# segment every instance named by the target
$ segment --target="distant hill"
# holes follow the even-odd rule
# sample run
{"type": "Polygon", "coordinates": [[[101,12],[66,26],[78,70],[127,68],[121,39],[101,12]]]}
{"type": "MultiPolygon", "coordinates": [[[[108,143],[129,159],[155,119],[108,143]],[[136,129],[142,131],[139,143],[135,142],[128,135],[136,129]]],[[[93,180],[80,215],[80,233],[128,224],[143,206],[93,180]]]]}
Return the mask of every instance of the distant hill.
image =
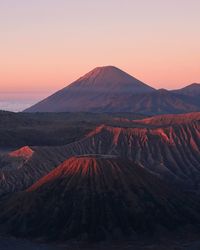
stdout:
{"type": "Polygon", "coordinates": [[[147,115],[173,113],[183,113],[187,112],[200,111],[200,84],[193,84],[179,90],[169,91],[163,89],[157,90],[142,82],[123,71],[113,66],[106,66],[104,67],[98,67],[83,76],[76,81],[40,102],[25,110],[25,112],[82,112],[80,111],[89,112],[131,112],[145,114],[147,115]]]}
{"type": "Polygon", "coordinates": [[[186,95],[194,97],[198,96],[199,98],[200,96],[200,84],[198,83],[195,83],[191,84],[183,88],[177,90],[171,91],[178,94],[186,95]]]}

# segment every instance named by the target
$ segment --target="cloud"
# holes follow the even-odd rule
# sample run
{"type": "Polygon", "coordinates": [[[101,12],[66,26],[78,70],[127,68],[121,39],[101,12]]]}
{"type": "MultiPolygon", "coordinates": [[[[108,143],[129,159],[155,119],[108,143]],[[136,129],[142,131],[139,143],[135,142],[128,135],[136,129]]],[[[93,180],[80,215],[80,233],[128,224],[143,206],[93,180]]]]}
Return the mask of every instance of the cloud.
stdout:
{"type": "Polygon", "coordinates": [[[29,107],[35,103],[35,101],[20,100],[16,101],[17,100],[13,101],[1,101],[0,99],[0,110],[4,110],[9,111],[18,112],[22,111],[27,108],[29,107]]]}

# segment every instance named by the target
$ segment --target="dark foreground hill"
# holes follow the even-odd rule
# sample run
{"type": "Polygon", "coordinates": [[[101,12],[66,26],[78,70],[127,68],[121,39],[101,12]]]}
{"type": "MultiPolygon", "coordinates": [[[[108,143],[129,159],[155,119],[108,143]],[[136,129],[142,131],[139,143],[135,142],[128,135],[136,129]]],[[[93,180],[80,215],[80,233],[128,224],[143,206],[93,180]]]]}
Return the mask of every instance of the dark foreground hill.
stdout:
{"type": "Polygon", "coordinates": [[[101,124],[117,125],[120,122],[115,121],[115,118],[126,118],[128,122],[128,120],[144,118],[146,116],[137,114],[129,113],[82,113],[84,112],[76,113],[16,113],[10,112],[0,111],[0,152],[6,150],[10,148],[16,148],[28,145],[35,146],[52,146],[65,145],[79,139],[83,138],[86,134],[97,126],[101,124]]]}
{"type": "Polygon", "coordinates": [[[78,112],[82,111],[87,112],[128,112],[139,113],[147,115],[173,113],[182,113],[200,111],[200,84],[190,85],[183,89],[172,91],[168,91],[163,89],[157,90],[131,76],[125,72],[113,66],[105,66],[96,68],[74,82],[50,96],[29,108],[24,111],[27,112],[78,112]]]}
{"type": "Polygon", "coordinates": [[[73,157],[65,161],[46,176],[41,179],[26,191],[14,195],[9,198],[5,198],[1,203],[0,219],[1,229],[2,231],[16,236],[49,239],[54,240],[66,240],[70,239],[89,240],[117,239],[125,237],[133,236],[137,238],[140,235],[166,234],[170,231],[181,229],[183,231],[185,226],[192,228],[200,222],[200,217],[197,213],[198,207],[198,203],[178,192],[172,189],[157,177],[146,170],[137,164],[124,159],[120,159],[110,155],[85,156],[73,157]]]}

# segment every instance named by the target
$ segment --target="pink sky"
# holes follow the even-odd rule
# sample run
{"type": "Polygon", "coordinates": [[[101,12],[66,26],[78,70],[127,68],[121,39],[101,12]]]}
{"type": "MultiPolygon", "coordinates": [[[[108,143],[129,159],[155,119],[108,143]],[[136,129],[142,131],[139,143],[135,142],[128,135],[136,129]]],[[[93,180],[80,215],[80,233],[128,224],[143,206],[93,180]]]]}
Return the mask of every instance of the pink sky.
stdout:
{"type": "Polygon", "coordinates": [[[67,85],[96,66],[111,65],[117,66],[150,85],[157,88],[165,88],[169,89],[182,87],[193,82],[200,82],[200,31],[199,27],[200,21],[200,0],[153,0],[149,1],[145,0],[76,0],[70,1],[58,0],[1,0],[0,5],[0,28],[1,32],[0,63],[0,100],[5,92],[13,92],[21,98],[27,93],[34,98],[41,98],[67,85]]]}

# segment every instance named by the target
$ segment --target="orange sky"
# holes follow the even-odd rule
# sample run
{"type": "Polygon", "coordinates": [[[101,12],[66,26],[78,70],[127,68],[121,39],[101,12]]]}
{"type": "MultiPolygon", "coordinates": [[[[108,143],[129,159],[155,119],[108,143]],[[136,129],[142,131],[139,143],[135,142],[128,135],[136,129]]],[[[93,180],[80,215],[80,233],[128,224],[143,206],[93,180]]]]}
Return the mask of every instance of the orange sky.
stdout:
{"type": "Polygon", "coordinates": [[[154,0],[150,1],[142,0],[104,0],[100,1],[90,0],[81,1],[31,0],[21,0],[15,1],[7,0],[0,2],[0,28],[1,32],[0,65],[0,93],[7,92],[18,92],[20,97],[25,95],[20,92],[29,92],[29,95],[43,97],[67,85],[96,66],[113,65],[124,70],[148,84],[157,88],[165,88],[169,89],[182,87],[193,82],[200,82],[200,31],[199,27],[200,19],[200,0],[194,0],[154,0]]]}

